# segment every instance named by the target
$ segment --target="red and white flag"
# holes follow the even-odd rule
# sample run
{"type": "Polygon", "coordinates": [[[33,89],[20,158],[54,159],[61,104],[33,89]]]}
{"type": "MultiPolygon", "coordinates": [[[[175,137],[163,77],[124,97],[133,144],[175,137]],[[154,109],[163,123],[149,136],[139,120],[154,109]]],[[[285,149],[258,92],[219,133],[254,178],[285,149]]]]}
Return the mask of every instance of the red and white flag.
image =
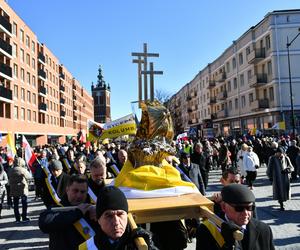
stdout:
{"type": "Polygon", "coordinates": [[[35,168],[33,163],[37,161],[37,159],[27,140],[23,134],[22,139],[22,147],[24,148],[25,152],[25,160],[31,171],[33,173],[35,172],[35,168]]]}

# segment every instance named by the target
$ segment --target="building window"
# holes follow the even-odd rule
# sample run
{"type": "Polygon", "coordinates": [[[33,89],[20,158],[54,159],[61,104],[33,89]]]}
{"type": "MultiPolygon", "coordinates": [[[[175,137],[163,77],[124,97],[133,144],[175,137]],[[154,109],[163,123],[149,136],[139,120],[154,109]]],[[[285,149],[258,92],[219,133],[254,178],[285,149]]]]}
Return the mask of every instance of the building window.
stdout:
{"type": "Polygon", "coordinates": [[[13,23],[12,30],[12,34],[16,36],[17,36],[17,25],[14,21],[13,23]]]}
{"type": "Polygon", "coordinates": [[[229,103],[228,107],[229,105],[229,111],[233,110],[232,109],[232,101],[230,99],[229,103]]]}
{"type": "Polygon", "coordinates": [[[30,39],[28,35],[26,35],[26,47],[29,48],[30,48],[30,39]]]}
{"type": "Polygon", "coordinates": [[[249,70],[247,72],[247,80],[249,84],[251,77],[252,79],[252,72],[253,71],[249,70]]]}
{"type": "Polygon", "coordinates": [[[35,76],[32,76],[32,84],[35,88],[36,86],[36,80],[35,76]]]}
{"type": "Polygon", "coordinates": [[[13,69],[13,76],[14,78],[18,78],[18,65],[14,64],[13,69]]]}
{"type": "Polygon", "coordinates": [[[24,54],[24,51],[21,47],[20,52],[21,62],[25,63],[24,62],[25,56],[24,54]]]}
{"type": "Polygon", "coordinates": [[[30,55],[28,54],[26,54],[26,63],[30,68],[30,55]]]}
{"type": "Polygon", "coordinates": [[[227,86],[228,93],[229,92],[231,92],[231,81],[228,81],[227,86]]]}
{"type": "Polygon", "coordinates": [[[23,108],[21,108],[21,120],[25,120],[25,109],[23,108]]]}
{"type": "Polygon", "coordinates": [[[268,61],[267,66],[268,71],[268,75],[272,75],[272,62],[270,61],[268,61]]]}
{"type": "Polygon", "coordinates": [[[267,99],[267,89],[264,89],[263,92],[264,99],[267,99]]]}
{"type": "Polygon", "coordinates": [[[230,71],[230,65],[228,61],[226,64],[226,72],[229,73],[230,71]]]}
{"type": "Polygon", "coordinates": [[[243,63],[243,54],[241,52],[239,55],[239,65],[242,65],[243,63]]]}
{"type": "Polygon", "coordinates": [[[16,119],[17,121],[18,117],[18,107],[16,106],[14,106],[14,119],[16,119]]]}
{"type": "Polygon", "coordinates": [[[243,109],[246,105],[246,101],[245,96],[242,96],[241,99],[241,105],[243,109]]]}
{"type": "Polygon", "coordinates": [[[23,81],[24,83],[25,77],[25,72],[23,68],[21,68],[21,81],[23,81]]]}
{"type": "Polygon", "coordinates": [[[240,77],[240,85],[243,86],[244,86],[244,74],[241,74],[240,77]]]}
{"type": "Polygon", "coordinates": [[[250,53],[250,47],[247,47],[246,50],[246,55],[249,55],[250,53]]]}
{"type": "Polygon", "coordinates": [[[21,88],[21,100],[24,101],[25,101],[25,89],[23,88],[21,88]]]}
{"type": "Polygon", "coordinates": [[[270,35],[269,35],[267,36],[266,37],[266,48],[268,51],[271,47],[271,44],[270,35]]]}
{"type": "Polygon", "coordinates": [[[249,96],[249,103],[252,103],[253,101],[253,93],[250,93],[249,96]]]}
{"type": "Polygon", "coordinates": [[[27,91],[27,102],[31,103],[31,95],[30,91],[27,91]]]}
{"type": "Polygon", "coordinates": [[[15,58],[17,58],[17,48],[18,50],[17,44],[13,43],[12,50],[12,56],[15,58]]]}
{"type": "Polygon", "coordinates": [[[32,119],[33,117],[33,122],[36,122],[36,111],[33,111],[33,116],[32,119]]]}
{"type": "Polygon", "coordinates": [[[17,98],[18,100],[18,86],[16,85],[14,85],[14,98],[17,98]]]}
{"type": "Polygon", "coordinates": [[[270,101],[274,101],[274,88],[272,87],[270,87],[269,91],[269,95],[270,101]]]}
{"type": "Polygon", "coordinates": [[[36,105],[36,95],[37,94],[33,93],[32,98],[32,103],[36,105]]]}
{"type": "Polygon", "coordinates": [[[35,42],[33,40],[31,43],[31,49],[34,54],[35,52],[35,42]]]}
{"type": "Polygon", "coordinates": [[[29,86],[30,84],[30,80],[31,76],[30,78],[30,73],[27,72],[26,76],[27,74],[26,79],[26,80],[29,86]]]}
{"type": "Polygon", "coordinates": [[[237,78],[234,78],[234,89],[237,89],[237,78]]]}
{"type": "Polygon", "coordinates": [[[236,67],[236,59],[234,57],[232,60],[232,68],[235,69],[236,67]]]}
{"type": "Polygon", "coordinates": [[[31,110],[28,109],[27,112],[27,120],[30,121],[31,121],[31,110]]]}
{"type": "Polygon", "coordinates": [[[36,69],[35,59],[33,57],[32,59],[32,68],[35,69],[36,69]]]}
{"type": "Polygon", "coordinates": [[[238,100],[239,99],[235,98],[235,109],[238,109],[238,100]]]}
{"type": "Polygon", "coordinates": [[[23,44],[24,42],[24,32],[21,28],[20,30],[20,40],[23,44]]]}

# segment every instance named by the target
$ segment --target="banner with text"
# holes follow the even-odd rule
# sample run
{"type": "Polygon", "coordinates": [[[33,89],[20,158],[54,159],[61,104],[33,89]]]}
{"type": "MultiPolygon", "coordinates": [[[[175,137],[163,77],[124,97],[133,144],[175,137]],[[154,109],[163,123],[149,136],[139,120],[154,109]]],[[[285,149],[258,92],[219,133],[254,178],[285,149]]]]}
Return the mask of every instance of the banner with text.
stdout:
{"type": "Polygon", "coordinates": [[[120,136],[127,135],[135,135],[136,133],[136,125],[135,118],[133,114],[131,114],[126,116],[110,122],[103,125],[90,120],[88,122],[88,127],[89,131],[88,136],[88,140],[92,141],[109,138],[110,139],[116,138],[120,136]]]}

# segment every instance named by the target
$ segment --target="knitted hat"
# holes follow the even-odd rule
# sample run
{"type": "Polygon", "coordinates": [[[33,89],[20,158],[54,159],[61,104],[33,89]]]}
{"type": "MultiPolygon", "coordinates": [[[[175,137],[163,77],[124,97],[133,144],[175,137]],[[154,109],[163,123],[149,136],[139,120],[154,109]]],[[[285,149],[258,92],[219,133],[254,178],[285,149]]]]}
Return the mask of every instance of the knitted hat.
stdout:
{"type": "Polygon", "coordinates": [[[221,192],[222,198],[223,201],[227,203],[236,204],[242,204],[251,203],[255,202],[255,197],[253,194],[249,189],[249,188],[241,184],[231,184],[224,187],[223,188],[221,192]]]}
{"type": "Polygon", "coordinates": [[[51,164],[50,165],[50,169],[53,170],[62,170],[63,168],[61,161],[57,160],[52,160],[51,164]]]}
{"type": "Polygon", "coordinates": [[[96,215],[98,220],[106,210],[123,210],[128,213],[128,203],[126,198],[122,191],[118,188],[114,186],[107,186],[103,188],[102,188],[97,198],[96,211],[96,215]]]}

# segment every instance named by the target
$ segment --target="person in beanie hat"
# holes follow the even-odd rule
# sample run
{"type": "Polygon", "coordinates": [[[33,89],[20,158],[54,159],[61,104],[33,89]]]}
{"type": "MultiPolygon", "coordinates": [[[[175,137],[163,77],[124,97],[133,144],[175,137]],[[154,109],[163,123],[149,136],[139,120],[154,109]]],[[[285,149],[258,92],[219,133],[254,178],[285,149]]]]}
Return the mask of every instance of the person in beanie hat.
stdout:
{"type": "Polygon", "coordinates": [[[151,233],[146,230],[142,228],[138,228],[135,230],[131,230],[129,225],[127,216],[128,212],[128,203],[126,198],[122,191],[118,188],[114,186],[107,186],[102,188],[97,198],[96,209],[96,216],[100,229],[95,236],[91,238],[79,246],[79,250],[90,249],[120,250],[130,250],[136,249],[134,242],[135,237],[143,237],[148,245],[148,249],[157,250],[152,241],[152,237],[151,233]]]}
{"type": "Polygon", "coordinates": [[[268,225],[252,217],[254,207],[255,197],[250,189],[245,186],[240,184],[230,184],[222,188],[221,194],[223,202],[221,206],[225,214],[224,221],[221,226],[221,233],[209,220],[205,220],[199,227],[197,233],[197,239],[196,248],[197,250],[206,249],[214,250],[225,249],[242,249],[265,250],[271,250],[275,249],[273,243],[273,237],[271,229],[268,225]],[[237,230],[243,231],[243,239],[240,241],[234,240],[233,233],[237,230]]]}

